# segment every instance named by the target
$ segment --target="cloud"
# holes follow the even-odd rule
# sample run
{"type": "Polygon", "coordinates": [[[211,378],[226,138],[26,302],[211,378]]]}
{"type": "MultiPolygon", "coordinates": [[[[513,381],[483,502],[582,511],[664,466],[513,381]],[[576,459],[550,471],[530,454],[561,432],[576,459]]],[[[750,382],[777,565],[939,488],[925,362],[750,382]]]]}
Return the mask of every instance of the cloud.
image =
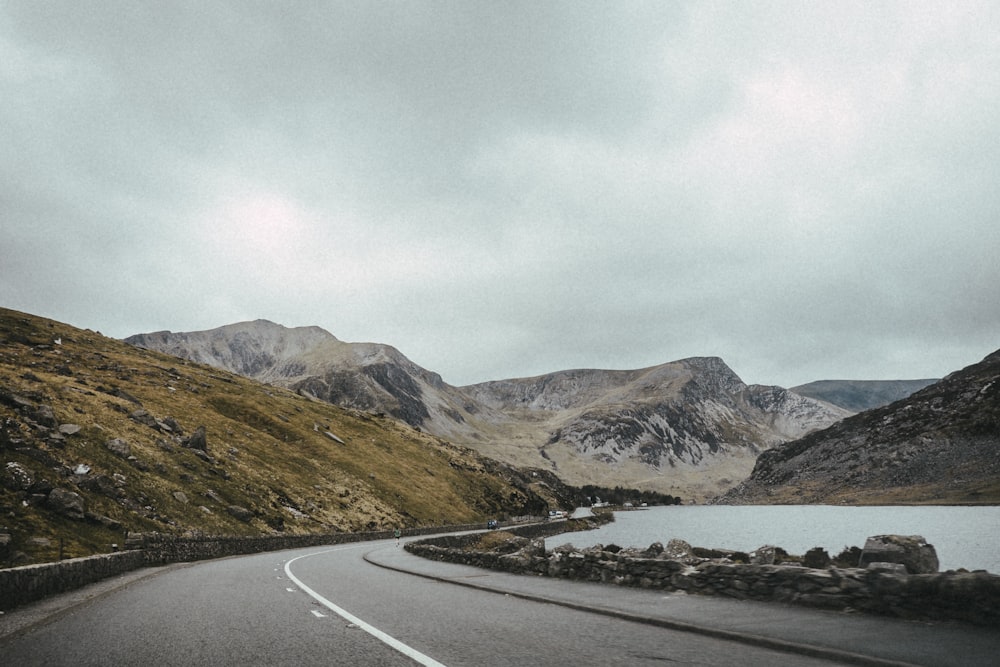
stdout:
{"type": "Polygon", "coordinates": [[[456,384],[577,367],[635,368],[693,355],[720,355],[748,381],[789,385],[827,377],[892,378],[943,375],[996,349],[1000,318],[997,170],[1000,163],[1000,13],[994,3],[627,3],[235,3],[143,5],[10,2],[0,8],[0,113],[0,211],[3,229],[1,303],[119,336],[157,329],[194,330],[262,316],[290,326],[319,324],[342,339],[385,341],[456,384]]]}

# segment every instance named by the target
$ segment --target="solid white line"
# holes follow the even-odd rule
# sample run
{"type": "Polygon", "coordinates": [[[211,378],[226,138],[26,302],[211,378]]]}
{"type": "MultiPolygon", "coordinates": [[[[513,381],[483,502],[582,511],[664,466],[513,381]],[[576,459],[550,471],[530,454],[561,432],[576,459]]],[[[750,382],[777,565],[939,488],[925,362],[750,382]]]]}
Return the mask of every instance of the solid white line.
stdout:
{"type": "Polygon", "coordinates": [[[331,549],[301,556],[292,559],[285,563],[284,570],[289,579],[301,589],[323,605],[349,622],[352,623],[401,653],[409,657],[418,663],[427,667],[446,667],[443,664],[425,655],[351,614],[328,600],[313,590],[293,575],[290,568],[291,564],[299,559],[343,549],[344,547],[337,549],[331,549]]]}

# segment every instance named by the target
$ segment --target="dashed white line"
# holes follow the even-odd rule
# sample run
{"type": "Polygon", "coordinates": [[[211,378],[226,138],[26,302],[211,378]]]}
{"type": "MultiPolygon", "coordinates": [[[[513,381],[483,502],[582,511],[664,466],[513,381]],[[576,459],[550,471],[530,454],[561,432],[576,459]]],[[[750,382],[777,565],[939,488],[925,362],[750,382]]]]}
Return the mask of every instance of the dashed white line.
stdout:
{"type": "Polygon", "coordinates": [[[429,667],[446,667],[443,664],[427,656],[351,614],[328,600],[310,588],[293,574],[290,567],[292,563],[300,559],[342,549],[343,547],[304,555],[291,559],[285,563],[284,570],[291,581],[321,604],[351,623],[362,629],[374,637],[420,664],[429,667]]]}
{"type": "Polygon", "coordinates": [[[327,616],[326,615],[317,610],[311,610],[311,613],[318,618],[324,618],[327,616]]]}

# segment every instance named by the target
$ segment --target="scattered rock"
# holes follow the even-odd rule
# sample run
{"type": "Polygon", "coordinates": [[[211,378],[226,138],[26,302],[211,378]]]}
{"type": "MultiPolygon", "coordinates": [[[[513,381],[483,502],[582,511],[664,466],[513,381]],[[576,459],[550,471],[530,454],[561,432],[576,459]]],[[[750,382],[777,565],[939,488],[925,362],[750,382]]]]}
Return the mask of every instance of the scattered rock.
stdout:
{"type": "Polygon", "coordinates": [[[129,418],[136,422],[150,427],[155,429],[158,428],[156,418],[145,409],[138,409],[129,414],[129,418]]]}
{"type": "Polygon", "coordinates": [[[244,507],[236,505],[229,505],[227,508],[227,512],[232,516],[243,522],[248,522],[252,520],[254,515],[250,510],[244,507]]]}
{"type": "Polygon", "coordinates": [[[180,424],[172,417],[167,417],[162,420],[162,422],[169,430],[171,432],[177,435],[183,435],[183,430],[180,424]]]}
{"type": "Polygon", "coordinates": [[[57,487],[51,490],[46,499],[45,504],[48,508],[71,519],[82,520],[85,518],[84,509],[85,505],[83,497],[76,493],[57,487]]]}
{"type": "Polygon", "coordinates": [[[821,547],[815,547],[805,553],[803,557],[802,563],[805,567],[817,569],[826,569],[831,563],[831,559],[827,551],[821,547]]]}
{"type": "Polygon", "coordinates": [[[663,557],[670,559],[684,561],[688,561],[694,558],[692,545],[685,541],[680,539],[674,538],[669,541],[664,550],[663,557]]]}
{"type": "Polygon", "coordinates": [[[894,535],[880,535],[867,538],[860,560],[860,567],[866,567],[871,563],[896,563],[904,565],[910,574],[925,574],[938,572],[939,562],[934,546],[927,543],[924,537],[917,535],[910,536],[894,535]]]}
{"type": "Polygon", "coordinates": [[[23,491],[29,489],[33,483],[34,479],[30,472],[22,465],[16,462],[8,462],[3,471],[0,471],[0,485],[12,491],[23,491]]]}
{"type": "Polygon", "coordinates": [[[52,407],[48,405],[39,405],[33,411],[31,417],[40,425],[52,428],[56,428],[59,424],[54,414],[52,407]]]}
{"type": "Polygon", "coordinates": [[[207,452],[207,437],[205,428],[203,425],[197,427],[190,437],[183,443],[190,448],[207,452]]]}
{"type": "Polygon", "coordinates": [[[778,548],[772,545],[764,545],[749,554],[751,563],[757,565],[771,565],[775,563],[776,557],[778,552],[778,548]]]}
{"type": "Polygon", "coordinates": [[[58,429],[59,433],[65,436],[74,435],[80,432],[81,428],[79,425],[70,423],[65,424],[61,424],[58,429]]]}
{"type": "Polygon", "coordinates": [[[107,449],[117,456],[127,459],[131,454],[131,449],[129,444],[125,441],[119,438],[113,438],[106,443],[107,449]]]}
{"type": "Polygon", "coordinates": [[[179,502],[187,505],[189,501],[186,495],[183,491],[176,491],[171,495],[179,502]]]}

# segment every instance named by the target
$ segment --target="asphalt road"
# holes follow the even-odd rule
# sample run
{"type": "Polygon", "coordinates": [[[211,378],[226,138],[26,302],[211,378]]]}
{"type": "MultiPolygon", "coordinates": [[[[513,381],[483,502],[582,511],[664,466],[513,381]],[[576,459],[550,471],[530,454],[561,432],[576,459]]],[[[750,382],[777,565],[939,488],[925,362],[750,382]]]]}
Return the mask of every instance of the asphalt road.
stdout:
{"type": "Polygon", "coordinates": [[[170,567],[32,620],[0,641],[0,662],[4,665],[140,665],[147,667],[166,665],[430,665],[467,666],[552,665],[737,665],[800,666],[845,664],[631,621],[611,616],[458,585],[378,567],[365,560],[364,556],[401,548],[383,541],[263,554],[170,567]]]}

